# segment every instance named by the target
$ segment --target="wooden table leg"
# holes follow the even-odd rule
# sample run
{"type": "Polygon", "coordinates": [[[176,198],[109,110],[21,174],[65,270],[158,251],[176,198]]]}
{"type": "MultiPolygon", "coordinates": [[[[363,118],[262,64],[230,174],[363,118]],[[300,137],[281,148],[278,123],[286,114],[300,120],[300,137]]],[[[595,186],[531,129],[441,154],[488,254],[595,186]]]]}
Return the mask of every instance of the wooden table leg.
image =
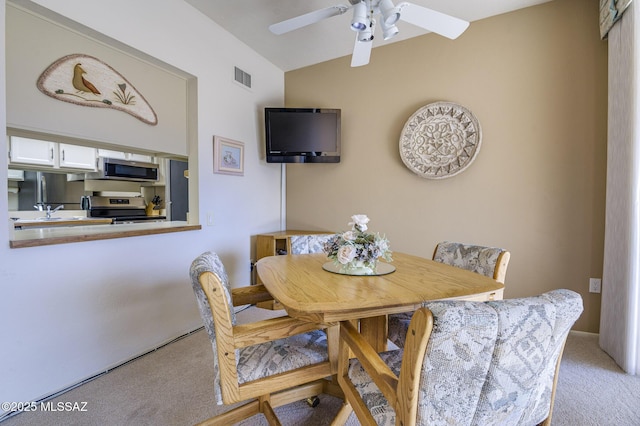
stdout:
{"type": "Polygon", "coordinates": [[[364,318],[360,320],[360,333],[372,346],[377,352],[382,352],[387,350],[387,340],[388,336],[387,319],[386,315],[376,317],[364,318]]]}

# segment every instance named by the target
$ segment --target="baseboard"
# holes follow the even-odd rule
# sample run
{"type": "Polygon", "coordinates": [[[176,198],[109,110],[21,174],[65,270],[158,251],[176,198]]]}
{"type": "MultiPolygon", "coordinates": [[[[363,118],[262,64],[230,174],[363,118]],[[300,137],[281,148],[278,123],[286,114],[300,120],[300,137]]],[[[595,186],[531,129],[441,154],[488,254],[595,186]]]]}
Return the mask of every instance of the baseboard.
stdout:
{"type": "Polygon", "coordinates": [[[584,335],[600,336],[599,335],[599,333],[588,332],[584,331],[574,330],[570,330],[569,334],[584,335]]]}

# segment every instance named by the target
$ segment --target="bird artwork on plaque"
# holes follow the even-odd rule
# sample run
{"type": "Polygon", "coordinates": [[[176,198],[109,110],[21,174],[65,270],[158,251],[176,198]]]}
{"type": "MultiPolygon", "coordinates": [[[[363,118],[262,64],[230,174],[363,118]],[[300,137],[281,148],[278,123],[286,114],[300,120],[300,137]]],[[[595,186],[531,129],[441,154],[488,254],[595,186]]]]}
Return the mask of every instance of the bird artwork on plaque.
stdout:
{"type": "Polygon", "coordinates": [[[37,84],[38,89],[43,93],[58,100],[84,106],[115,109],[130,114],[148,125],[156,125],[158,121],[156,113],[139,91],[118,72],[107,64],[92,56],[81,54],[71,54],[58,59],[43,72],[38,79],[37,84]]]}
{"type": "Polygon", "coordinates": [[[86,73],[79,62],[74,67],[72,83],[75,89],[76,89],[81,93],[89,92],[97,95],[101,94],[95,86],[91,82],[86,80],[83,75],[86,73]]]}

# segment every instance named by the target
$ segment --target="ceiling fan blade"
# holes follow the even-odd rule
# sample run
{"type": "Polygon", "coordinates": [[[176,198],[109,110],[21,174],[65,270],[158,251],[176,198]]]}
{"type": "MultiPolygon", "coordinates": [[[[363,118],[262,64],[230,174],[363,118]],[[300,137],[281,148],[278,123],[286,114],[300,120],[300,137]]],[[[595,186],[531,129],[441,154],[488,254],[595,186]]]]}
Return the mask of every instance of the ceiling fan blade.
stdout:
{"type": "Polygon", "coordinates": [[[451,39],[455,39],[465,31],[469,25],[469,22],[463,20],[440,12],[407,2],[399,3],[398,7],[401,11],[400,19],[407,22],[451,39]]]}
{"type": "Polygon", "coordinates": [[[345,13],[350,7],[343,5],[336,5],[327,8],[318,10],[270,25],[269,30],[276,35],[280,35],[318,22],[331,17],[345,13]]]}
{"type": "Polygon", "coordinates": [[[351,67],[356,67],[366,65],[369,63],[373,40],[362,42],[358,40],[358,34],[356,34],[356,39],[354,48],[352,56],[351,67]]]}

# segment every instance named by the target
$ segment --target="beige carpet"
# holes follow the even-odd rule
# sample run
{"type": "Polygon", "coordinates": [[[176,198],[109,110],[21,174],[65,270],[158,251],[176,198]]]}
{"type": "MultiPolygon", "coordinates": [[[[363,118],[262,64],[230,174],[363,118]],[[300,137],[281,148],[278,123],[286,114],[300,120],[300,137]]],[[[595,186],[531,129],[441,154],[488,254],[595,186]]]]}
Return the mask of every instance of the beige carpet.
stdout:
{"type": "MultiPolygon", "coordinates": [[[[133,361],[51,400],[54,406],[59,402],[86,402],[86,412],[32,412],[15,415],[1,422],[0,426],[41,425],[45,426],[96,425],[191,425],[214,415],[219,408],[213,405],[211,391],[212,372],[210,365],[212,353],[205,331],[199,331],[133,361]]],[[[625,375],[608,356],[597,347],[597,335],[573,332],[568,340],[562,364],[552,425],[609,425],[624,426],[640,425],[640,377],[625,375]]],[[[304,401],[276,409],[284,425],[328,425],[340,406],[340,400],[322,394],[319,407],[311,408],[304,401]]],[[[244,426],[268,425],[263,417],[259,415],[240,423],[244,426]]],[[[358,425],[357,421],[351,420],[349,425],[358,425]]]]}
{"type": "Polygon", "coordinates": [[[632,376],[624,373],[611,357],[599,348],[598,335],[572,332],[568,338],[562,361],[552,421],[552,425],[573,426],[577,425],[620,426],[640,426],[640,376],[632,376]]]}

